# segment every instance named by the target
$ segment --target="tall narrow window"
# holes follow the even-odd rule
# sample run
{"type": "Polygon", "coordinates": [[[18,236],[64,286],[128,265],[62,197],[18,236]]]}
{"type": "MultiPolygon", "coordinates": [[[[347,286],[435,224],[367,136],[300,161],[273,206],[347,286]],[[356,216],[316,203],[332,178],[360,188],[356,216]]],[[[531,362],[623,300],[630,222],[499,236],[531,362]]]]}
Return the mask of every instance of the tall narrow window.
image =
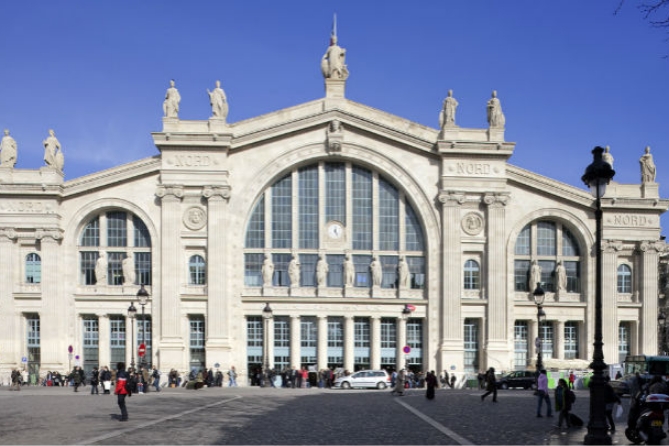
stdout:
{"type": "Polygon", "coordinates": [[[574,321],[570,321],[565,323],[564,330],[564,359],[575,359],[579,357],[578,323],[574,321]]]}
{"type": "Polygon", "coordinates": [[[272,248],[291,248],[292,244],[292,180],[291,175],[287,175],[272,186],[272,214],[273,218],[272,235],[272,248]]]}
{"type": "Polygon", "coordinates": [[[365,369],[369,368],[370,358],[370,322],[368,318],[354,318],[354,362],[356,366],[356,369],[365,369]]]}
{"type": "Polygon", "coordinates": [[[40,375],[41,353],[41,328],[39,315],[35,314],[26,314],[27,332],[27,336],[28,364],[29,382],[34,385],[37,384],[40,375]]]}
{"type": "Polygon", "coordinates": [[[516,321],[514,327],[514,366],[516,370],[525,370],[528,364],[528,321],[516,321]]]}
{"type": "Polygon", "coordinates": [[[382,279],[381,288],[398,288],[398,256],[380,256],[380,260],[382,267],[382,279]]]}
{"type": "Polygon", "coordinates": [[[113,315],[114,316],[110,316],[110,336],[111,364],[117,364],[118,362],[125,361],[126,341],[125,343],[126,335],[125,317],[113,315]]]}
{"type": "Polygon", "coordinates": [[[632,277],[631,268],[627,265],[623,264],[618,266],[617,273],[617,289],[618,293],[627,294],[632,293],[632,277]]]}
{"type": "Polygon", "coordinates": [[[407,356],[407,360],[410,366],[418,370],[422,369],[422,362],[423,357],[422,353],[423,341],[423,324],[421,319],[409,319],[406,326],[407,334],[407,345],[411,347],[411,351],[407,356]]]}
{"type": "Polygon", "coordinates": [[[203,316],[197,315],[191,315],[189,318],[190,334],[189,338],[190,360],[189,359],[190,368],[199,370],[206,366],[205,349],[205,321],[203,316]]]}
{"type": "Polygon", "coordinates": [[[478,336],[478,324],[476,320],[467,318],[464,322],[464,370],[467,372],[474,372],[478,371],[478,353],[479,349],[478,336]]]}
{"type": "Polygon", "coordinates": [[[328,367],[341,367],[343,363],[344,331],[343,326],[343,318],[339,317],[328,318],[328,327],[327,340],[328,344],[327,345],[328,367]]]}
{"type": "Polygon", "coordinates": [[[466,260],[464,268],[464,289],[469,290],[480,290],[480,269],[479,265],[476,261],[472,260],[466,260]]]}
{"type": "Polygon", "coordinates": [[[353,242],[353,249],[360,250],[372,250],[372,210],[373,206],[372,185],[372,172],[355,166],[352,171],[352,182],[353,242]]]}
{"type": "Polygon", "coordinates": [[[127,246],[127,214],[124,212],[113,211],[111,212],[107,212],[107,247],[123,247],[127,246]]]}
{"type": "Polygon", "coordinates": [[[246,235],[246,242],[245,244],[247,248],[261,248],[265,246],[265,199],[263,195],[256,205],[250,219],[246,235]]]}
{"type": "Polygon", "coordinates": [[[329,268],[327,278],[327,287],[342,287],[344,284],[343,271],[344,255],[334,254],[327,254],[326,259],[329,268]]]}
{"type": "Polygon", "coordinates": [[[630,348],[630,324],[627,322],[620,322],[619,326],[618,335],[618,362],[621,363],[625,362],[627,356],[631,353],[630,348]]]}
{"type": "Polygon", "coordinates": [[[86,316],[82,318],[83,324],[83,354],[84,360],[83,367],[87,376],[92,371],[93,367],[97,367],[99,364],[99,331],[98,318],[94,316],[86,316]]]}
{"type": "Polygon", "coordinates": [[[317,360],[317,352],[318,330],[316,319],[311,317],[302,317],[300,320],[301,329],[300,333],[301,337],[300,341],[301,347],[300,353],[301,361],[301,366],[305,367],[316,364],[317,360]]]}
{"type": "Polygon", "coordinates": [[[288,273],[288,265],[292,257],[290,254],[272,254],[272,260],[274,265],[273,286],[278,287],[286,287],[290,286],[290,281],[288,273]]]}
{"type": "Polygon", "coordinates": [[[326,202],[325,205],[325,221],[330,221],[334,220],[346,223],[346,186],[345,165],[342,163],[326,163],[324,167],[325,173],[326,202]]]}
{"type": "Polygon", "coordinates": [[[407,203],[405,207],[406,243],[406,251],[424,251],[424,246],[423,233],[420,226],[420,222],[412,207],[407,203]]]}
{"type": "Polygon", "coordinates": [[[379,205],[378,209],[379,215],[379,249],[391,251],[399,249],[399,195],[397,189],[389,183],[379,178],[379,205]]]}
{"type": "Polygon", "coordinates": [[[319,204],[318,173],[318,166],[309,166],[298,171],[299,196],[299,247],[302,249],[317,249],[319,244],[318,236],[319,232],[319,220],[318,216],[319,204]]]}
{"type": "Polygon", "coordinates": [[[189,285],[205,285],[206,281],[206,266],[205,261],[203,257],[199,255],[195,255],[190,257],[189,262],[189,285]]]}
{"type": "Polygon", "coordinates": [[[539,327],[539,332],[542,343],[542,352],[544,358],[552,358],[553,356],[554,333],[553,328],[553,323],[550,321],[542,321],[539,327]]]}
{"type": "Polygon", "coordinates": [[[276,370],[283,370],[291,366],[290,361],[290,319],[286,317],[274,317],[274,365],[276,370]]]}
{"type": "Polygon", "coordinates": [[[36,284],[41,283],[41,260],[40,256],[35,253],[31,253],[26,256],[25,271],[25,279],[26,283],[32,284],[32,283],[36,284]]]}
{"type": "Polygon", "coordinates": [[[537,254],[541,256],[548,255],[556,255],[556,229],[555,223],[546,221],[539,221],[537,224],[537,254]]]}
{"type": "Polygon", "coordinates": [[[398,366],[396,357],[397,353],[397,318],[381,318],[381,352],[380,350],[381,357],[381,368],[390,368],[397,369],[398,366]]]}

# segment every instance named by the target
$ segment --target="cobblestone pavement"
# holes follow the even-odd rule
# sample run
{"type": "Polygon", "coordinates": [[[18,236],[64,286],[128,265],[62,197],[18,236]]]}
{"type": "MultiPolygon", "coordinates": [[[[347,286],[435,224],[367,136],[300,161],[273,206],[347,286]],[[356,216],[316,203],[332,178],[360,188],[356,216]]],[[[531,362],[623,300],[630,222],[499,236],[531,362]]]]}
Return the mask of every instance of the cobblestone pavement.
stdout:
{"type": "MultiPolygon", "coordinates": [[[[71,388],[48,387],[24,387],[19,393],[0,386],[0,444],[255,444],[341,444],[425,445],[486,444],[582,444],[587,428],[564,430],[554,428],[558,418],[536,418],[536,400],[530,391],[516,390],[499,391],[496,405],[489,398],[481,403],[479,391],[440,389],[434,401],[427,400],[422,389],[408,390],[405,396],[393,396],[386,390],[265,389],[259,388],[165,389],[159,393],[135,395],[128,399],[129,423],[118,423],[119,410],[114,395],[90,396],[90,386],[75,394],[71,388]]],[[[589,407],[588,391],[576,391],[577,397],[574,412],[587,422],[589,407]]],[[[630,444],[624,437],[624,420],[620,419],[613,444],[630,444]]],[[[624,399],[625,413],[629,402],[624,399]]]]}

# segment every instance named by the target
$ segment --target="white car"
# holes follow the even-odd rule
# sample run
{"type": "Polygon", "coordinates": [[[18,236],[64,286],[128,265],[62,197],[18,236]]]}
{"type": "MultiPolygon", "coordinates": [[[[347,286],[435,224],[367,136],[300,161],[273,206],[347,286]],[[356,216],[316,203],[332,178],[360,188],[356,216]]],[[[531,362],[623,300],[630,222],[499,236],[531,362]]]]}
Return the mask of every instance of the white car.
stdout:
{"type": "Polygon", "coordinates": [[[337,378],[334,384],[335,388],[347,389],[356,387],[363,388],[371,388],[384,389],[390,386],[391,378],[389,374],[384,370],[362,370],[354,373],[350,375],[337,378]]]}

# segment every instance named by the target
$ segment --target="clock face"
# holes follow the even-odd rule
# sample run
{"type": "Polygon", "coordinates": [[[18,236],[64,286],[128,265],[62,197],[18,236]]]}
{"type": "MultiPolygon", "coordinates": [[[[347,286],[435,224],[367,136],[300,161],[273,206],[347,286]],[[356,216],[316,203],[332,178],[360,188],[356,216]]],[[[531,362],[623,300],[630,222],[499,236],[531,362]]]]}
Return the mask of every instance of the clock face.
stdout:
{"type": "Polygon", "coordinates": [[[343,227],[338,223],[334,222],[329,224],[327,229],[328,235],[330,238],[335,239],[339,239],[342,237],[343,233],[343,227]]]}

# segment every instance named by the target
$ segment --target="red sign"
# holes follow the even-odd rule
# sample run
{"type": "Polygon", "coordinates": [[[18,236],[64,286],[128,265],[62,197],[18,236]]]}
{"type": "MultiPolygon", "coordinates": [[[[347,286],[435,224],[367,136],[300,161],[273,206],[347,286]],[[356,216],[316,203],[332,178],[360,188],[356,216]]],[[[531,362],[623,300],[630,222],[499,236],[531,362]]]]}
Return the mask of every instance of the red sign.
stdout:
{"type": "Polygon", "coordinates": [[[138,354],[141,358],[142,357],[145,355],[146,349],[145,344],[143,343],[139,345],[138,350],[138,354]]]}
{"type": "Polygon", "coordinates": [[[412,312],[416,310],[416,307],[414,305],[408,304],[407,303],[406,307],[408,310],[412,312]]]}

